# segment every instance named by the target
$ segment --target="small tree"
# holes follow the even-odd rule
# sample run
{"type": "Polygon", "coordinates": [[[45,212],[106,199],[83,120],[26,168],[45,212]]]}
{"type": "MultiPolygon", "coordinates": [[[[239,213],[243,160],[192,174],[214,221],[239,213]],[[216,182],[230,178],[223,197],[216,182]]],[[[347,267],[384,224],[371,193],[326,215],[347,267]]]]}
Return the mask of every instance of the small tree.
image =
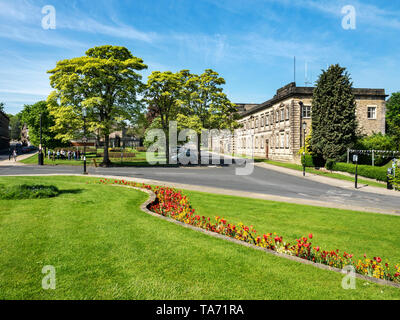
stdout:
{"type": "Polygon", "coordinates": [[[349,75],[346,70],[338,65],[333,65],[327,70],[322,72],[319,78],[313,95],[312,110],[312,127],[311,148],[314,154],[322,157],[326,160],[328,159],[339,160],[346,152],[347,148],[353,146],[357,138],[356,132],[357,128],[356,111],[356,102],[355,97],[352,91],[352,83],[349,75]]]}
{"type": "Polygon", "coordinates": [[[397,150],[400,150],[400,92],[397,92],[392,94],[386,105],[387,113],[386,118],[387,120],[388,134],[392,136],[397,148],[397,150]]]}
{"type": "Polygon", "coordinates": [[[204,73],[199,76],[192,74],[187,70],[181,71],[183,85],[182,98],[182,107],[178,118],[181,126],[194,130],[197,134],[198,163],[200,164],[201,160],[201,135],[203,130],[218,129],[228,129],[233,130],[239,126],[236,121],[239,116],[235,105],[230,102],[223,90],[222,86],[226,83],[224,78],[220,77],[218,73],[208,68],[204,73]]]}
{"type": "Polygon", "coordinates": [[[56,134],[51,129],[55,124],[55,119],[50,113],[49,109],[45,101],[41,101],[31,105],[25,105],[21,113],[21,118],[22,122],[28,126],[29,130],[29,139],[32,144],[39,147],[40,141],[40,119],[42,116],[42,143],[44,149],[49,148],[55,148],[64,145],[62,141],[56,138],[56,134]]]}
{"type": "Polygon", "coordinates": [[[4,108],[5,104],[2,102],[0,102],[0,112],[4,112],[4,108]]]}
{"type": "Polygon", "coordinates": [[[55,90],[48,98],[52,113],[55,117],[56,123],[53,129],[58,133],[57,137],[68,141],[82,134],[83,119],[82,114],[83,107],[88,110],[87,126],[92,133],[98,129],[104,138],[104,156],[102,165],[108,166],[110,162],[108,153],[109,143],[109,136],[113,127],[117,121],[129,120],[141,106],[136,96],[142,91],[141,75],[136,72],[147,68],[142,59],[135,57],[127,48],[107,45],[89,49],[83,57],[59,61],[55,69],[48,71],[50,75],[51,85],[55,90]]]}

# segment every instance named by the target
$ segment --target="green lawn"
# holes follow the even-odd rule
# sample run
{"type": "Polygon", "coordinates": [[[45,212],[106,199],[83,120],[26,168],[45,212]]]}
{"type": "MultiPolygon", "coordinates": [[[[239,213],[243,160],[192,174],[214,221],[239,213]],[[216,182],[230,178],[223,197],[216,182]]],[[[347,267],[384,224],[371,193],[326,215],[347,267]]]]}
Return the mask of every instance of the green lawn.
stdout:
{"type": "MultiPolygon", "coordinates": [[[[121,163],[121,159],[117,159],[115,158],[111,159],[113,166],[136,166],[141,167],[154,166],[147,162],[146,156],[146,152],[135,152],[137,157],[131,158],[124,158],[121,163]]],[[[43,163],[46,165],[64,165],[79,166],[83,166],[83,161],[79,160],[78,161],[72,160],[49,160],[46,156],[43,163]]],[[[87,154],[87,166],[94,166],[93,160],[95,160],[98,166],[102,162],[103,158],[99,157],[96,157],[96,154],[87,154]]],[[[33,156],[28,158],[20,161],[21,163],[28,164],[38,164],[38,155],[33,156]]]]}
{"type": "MultiPolygon", "coordinates": [[[[345,175],[344,174],[327,172],[315,169],[316,168],[306,168],[306,172],[314,174],[348,181],[355,182],[354,177],[345,175]]],[[[302,165],[295,164],[269,160],[263,159],[256,159],[256,162],[264,162],[273,165],[287,168],[299,171],[303,171],[302,165]]],[[[359,185],[367,185],[377,187],[386,188],[387,184],[382,182],[367,180],[363,179],[359,177],[358,180],[359,185]]]]}
{"type": "MultiPolygon", "coordinates": [[[[139,208],[140,204],[147,199],[147,195],[138,191],[105,185],[85,184],[94,179],[77,177],[0,177],[0,184],[54,184],[63,192],[59,197],[39,200],[0,201],[0,299],[400,299],[400,290],[357,281],[357,290],[345,290],[341,288],[342,275],[270,255],[178,226],[143,213],[139,208]],[[46,291],[40,287],[43,276],[41,272],[44,265],[52,265],[56,268],[57,289],[46,291]]],[[[332,246],[347,246],[354,251],[362,247],[360,241],[369,248],[368,252],[382,252],[392,259],[399,258],[399,238],[388,234],[398,234],[399,218],[394,217],[281,204],[271,202],[205,194],[185,191],[191,196],[193,205],[203,214],[218,215],[256,225],[260,232],[272,229],[290,237],[302,234],[305,230],[314,232],[319,243],[332,242],[332,246]]]]}

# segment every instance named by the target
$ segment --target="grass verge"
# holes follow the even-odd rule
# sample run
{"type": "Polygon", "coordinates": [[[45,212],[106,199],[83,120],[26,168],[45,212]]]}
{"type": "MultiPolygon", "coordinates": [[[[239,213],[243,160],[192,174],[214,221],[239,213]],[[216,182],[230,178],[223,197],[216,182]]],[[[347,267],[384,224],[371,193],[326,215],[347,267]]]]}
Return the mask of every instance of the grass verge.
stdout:
{"type": "MultiPolygon", "coordinates": [[[[338,173],[328,172],[323,171],[312,168],[306,168],[306,172],[317,175],[324,176],[341,180],[355,182],[354,177],[349,176],[338,173]]],[[[303,171],[303,167],[301,165],[290,163],[286,163],[282,162],[263,159],[257,159],[256,162],[262,162],[273,165],[299,171],[303,171]]],[[[377,187],[386,188],[386,183],[381,183],[377,181],[366,180],[359,177],[357,183],[377,187]]]]}

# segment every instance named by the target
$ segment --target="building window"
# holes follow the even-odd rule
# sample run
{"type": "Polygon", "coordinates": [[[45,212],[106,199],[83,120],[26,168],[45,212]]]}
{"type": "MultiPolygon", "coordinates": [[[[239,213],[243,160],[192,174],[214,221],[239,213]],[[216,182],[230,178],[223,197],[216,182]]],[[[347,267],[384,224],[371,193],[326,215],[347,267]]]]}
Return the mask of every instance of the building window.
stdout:
{"type": "Polygon", "coordinates": [[[269,114],[267,114],[265,120],[265,125],[266,127],[269,126],[269,114]]]}
{"type": "Polygon", "coordinates": [[[285,110],[283,109],[282,108],[280,112],[281,114],[281,119],[280,117],[281,121],[283,121],[285,120],[285,110]]]}
{"type": "Polygon", "coordinates": [[[261,136],[261,140],[260,145],[261,143],[261,149],[264,149],[264,136],[261,136]]]}
{"type": "Polygon", "coordinates": [[[289,107],[287,107],[286,110],[286,120],[289,120],[290,117],[289,112],[289,107]]]}
{"type": "Polygon", "coordinates": [[[284,137],[285,139],[284,135],[285,136],[283,132],[280,136],[280,148],[283,149],[284,149],[284,137]]]}
{"type": "Polygon", "coordinates": [[[368,119],[372,120],[376,120],[376,111],[377,107],[373,106],[374,107],[368,107],[368,119]]]}
{"type": "Polygon", "coordinates": [[[276,123],[280,122],[279,121],[279,111],[276,111],[276,123]]]}
{"type": "Polygon", "coordinates": [[[303,106],[303,118],[311,118],[311,106],[303,106]]]}

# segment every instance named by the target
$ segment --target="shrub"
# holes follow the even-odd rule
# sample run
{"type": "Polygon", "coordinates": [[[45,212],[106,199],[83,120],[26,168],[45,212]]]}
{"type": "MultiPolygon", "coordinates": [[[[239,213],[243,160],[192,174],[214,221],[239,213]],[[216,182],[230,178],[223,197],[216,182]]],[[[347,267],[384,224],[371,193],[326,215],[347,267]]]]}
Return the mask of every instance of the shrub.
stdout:
{"type": "MultiPolygon", "coordinates": [[[[358,168],[358,174],[361,176],[373,179],[380,181],[387,182],[387,169],[384,167],[376,167],[365,165],[359,165],[358,168]]],[[[335,171],[347,172],[348,173],[355,174],[356,169],[356,165],[352,164],[342,163],[335,163],[333,166],[332,170],[335,171]]]]}
{"type": "Polygon", "coordinates": [[[0,200],[11,200],[32,199],[38,199],[54,197],[59,196],[60,192],[58,188],[54,186],[32,185],[16,185],[7,187],[1,186],[0,189],[0,200]]]}
{"type": "Polygon", "coordinates": [[[325,168],[328,170],[333,171],[333,169],[335,165],[336,161],[332,159],[328,159],[325,165],[325,168]]]}
{"type": "Polygon", "coordinates": [[[319,167],[324,167],[325,164],[323,159],[309,154],[304,155],[306,156],[301,156],[301,162],[303,166],[304,164],[304,162],[306,167],[310,167],[314,168],[316,167],[321,168],[319,167]]]}
{"type": "Polygon", "coordinates": [[[400,169],[399,165],[396,164],[395,169],[395,171],[394,175],[389,176],[390,181],[392,185],[393,185],[396,190],[400,190],[400,169]]]}

